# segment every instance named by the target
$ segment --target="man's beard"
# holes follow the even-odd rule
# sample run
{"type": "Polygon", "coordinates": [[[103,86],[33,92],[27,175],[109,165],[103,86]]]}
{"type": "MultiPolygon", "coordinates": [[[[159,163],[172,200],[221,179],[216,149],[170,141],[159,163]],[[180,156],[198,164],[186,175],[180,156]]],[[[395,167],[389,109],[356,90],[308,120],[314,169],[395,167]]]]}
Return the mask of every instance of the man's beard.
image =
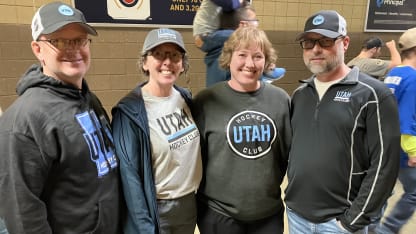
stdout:
{"type": "Polygon", "coordinates": [[[305,61],[305,64],[308,68],[313,74],[318,75],[331,71],[336,67],[340,65],[343,61],[343,55],[344,54],[340,53],[339,54],[332,56],[325,60],[326,61],[322,64],[312,64],[309,60],[305,61]]]}

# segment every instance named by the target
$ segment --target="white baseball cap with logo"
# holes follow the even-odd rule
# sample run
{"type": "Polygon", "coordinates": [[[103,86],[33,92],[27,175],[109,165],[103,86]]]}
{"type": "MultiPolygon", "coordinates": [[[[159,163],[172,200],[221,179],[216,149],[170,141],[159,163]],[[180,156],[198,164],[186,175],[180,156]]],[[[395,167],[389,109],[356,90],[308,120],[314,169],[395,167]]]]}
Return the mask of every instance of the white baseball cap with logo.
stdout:
{"type": "Polygon", "coordinates": [[[77,23],[83,27],[89,34],[96,36],[97,34],[96,30],[88,24],[82,12],[79,10],[67,4],[60,2],[53,2],[44,5],[40,7],[33,17],[31,27],[33,40],[37,40],[41,34],[49,34],[54,32],[71,23],[77,23]]]}

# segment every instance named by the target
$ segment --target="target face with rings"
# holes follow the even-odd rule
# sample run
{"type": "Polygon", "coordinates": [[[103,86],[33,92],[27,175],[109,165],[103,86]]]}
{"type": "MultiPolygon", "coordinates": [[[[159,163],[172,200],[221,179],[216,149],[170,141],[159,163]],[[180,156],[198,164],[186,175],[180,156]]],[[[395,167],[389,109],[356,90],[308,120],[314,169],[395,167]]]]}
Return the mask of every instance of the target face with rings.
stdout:
{"type": "Polygon", "coordinates": [[[118,0],[123,6],[127,7],[131,7],[135,5],[140,1],[138,0],[118,0]]]}
{"type": "Polygon", "coordinates": [[[107,11],[108,15],[114,19],[133,20],[145,20],[150,18],[150,4],[151,0],[107,0],[107,11]]]}

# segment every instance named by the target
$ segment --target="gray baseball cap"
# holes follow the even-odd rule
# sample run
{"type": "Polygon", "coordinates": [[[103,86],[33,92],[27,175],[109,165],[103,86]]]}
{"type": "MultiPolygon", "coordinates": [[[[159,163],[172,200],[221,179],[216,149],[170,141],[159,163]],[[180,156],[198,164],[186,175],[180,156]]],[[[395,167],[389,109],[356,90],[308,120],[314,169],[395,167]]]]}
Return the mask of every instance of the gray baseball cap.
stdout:
{"type": "Polygon", "coordinates": [[[166,43],[173,43],[177,45],[186,53],[186,50],[184,44],[183,39],[181,35],[178,31],[172,29],[166,28],[160,28],[158,29],[154,29],[149,32],[146,37],[143,46],[142,53],[140,54],[144,55],[149,51],[156,47],[157,46],[166,43]]]}
{"type": "Polygon", "coordinates": [[[92,26],[88,25],[86,20],[82,12],[75,8],[67,4],[60,2],[51,2],[40,7],[33,17],[31,27],[33,40],[37,40],[41,34],[49,34],[54,32],[60,29],[66,25],[72,23],[78,23],[90,34],[96,36],[97,34],[96,30],[92,26]]]}

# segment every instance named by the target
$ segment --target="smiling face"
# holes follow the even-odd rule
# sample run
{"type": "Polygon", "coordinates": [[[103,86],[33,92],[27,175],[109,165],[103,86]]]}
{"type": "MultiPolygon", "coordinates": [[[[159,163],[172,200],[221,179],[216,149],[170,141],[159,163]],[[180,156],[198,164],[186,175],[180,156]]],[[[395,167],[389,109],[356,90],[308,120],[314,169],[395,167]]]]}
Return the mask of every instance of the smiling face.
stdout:
{"type": "Polygon", "coordinates": [[[144,62],[143,63],[143,70],[149,73],[149,85],[156,85],[160,87],[164,87],[169,88],[173,85],[180,75],[184,70],[183,63],[183,58],[184,54],[176,44],[170,43],[166,43],[158,46],[154,48],[147,54],[144,62]]]}
{"type": "MultiPolygon", "coordinates": [[[[344,61],[344,55],[349,43],[349,37],[342,37],[333,40],[333,46],[323,47],[316,41],[313,48],[307,49],[303,49],[303,56],[304,62],[308,69],[314,74],[319,75],[326,74],[330,72],[343,65],[344,61]]],[[[304,36],[303,40],[318,40],[324,38],[321,34],[315,33],[309,33],[304,36]]]]}
{"type": "Polygon", "coordinates": [[[235,50],[232,54],[230,65],[231,79],[228,84],[234,89],[238,91],[254,91],[260,86],[259,79],[263,72],[265,65],[265,56],[261,48],[255,44],[249,46],[246,48],[239,48],[235,50]]]}
{"type": "Polygon", "coordinates": [[[54,78],[62,81],[68,84],[71,84],[81,89],[82,84],[82,80],[89,68],[90,64],[90,53],[89,42],[84,46],[74,46],[72,42],[64,49],[59,50],[46,40],[65,39],[63,40],[85,39],[89,36],[83,27],[76,23],[72,23],[65,26],[59,30],[53,33],[45,35],[41,35],[37,41],[33,41],[31,45],[32,47],[32,51],[41,63],[43,68],[43,73],[54,78]]]}
{"type": "Polygon", "coordinates": [[[259,80],[265,68],[275,63],[277,57],[274,49],[266,34],[263,30],[250,26],[245,27],[241,27],[234,31],[224,45],[219,61],[220,67],[231,72],[231,79],[228,83],[232,89],[242,92],[251,92],[261,88],[259,80]]]}

